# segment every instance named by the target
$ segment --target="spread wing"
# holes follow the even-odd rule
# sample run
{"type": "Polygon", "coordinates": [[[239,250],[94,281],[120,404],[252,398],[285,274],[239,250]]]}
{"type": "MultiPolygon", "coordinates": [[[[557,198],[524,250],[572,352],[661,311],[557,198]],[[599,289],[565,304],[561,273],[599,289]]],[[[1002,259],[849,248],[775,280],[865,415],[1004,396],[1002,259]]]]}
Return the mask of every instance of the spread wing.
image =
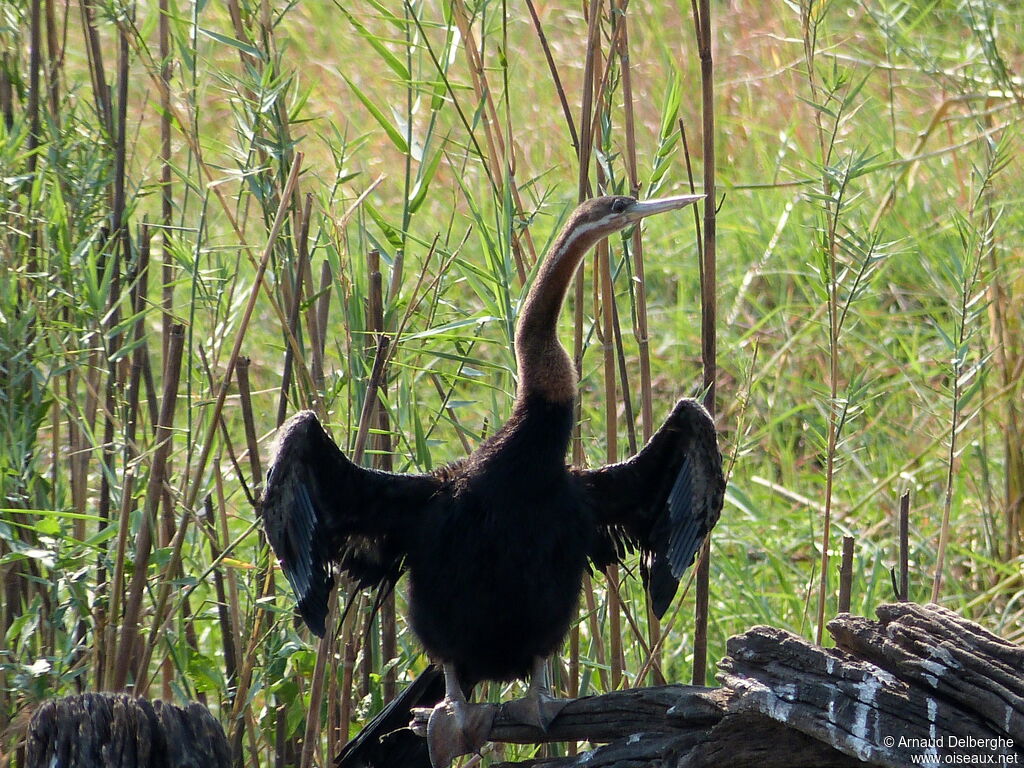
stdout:
{"type": "Polygon", "coordinates": [[[592,470],[573,470],[596,517],[599,528],[591,558],[599,568],[621,560],[627,552],[638,548],[641,553],[641,571],[657,617],[663,615],[675,594],[680,576],[692,563],[707,534],[718,520],[724,500],[725,481],[713,421],[705,409],[695,400],[684,399],[679,401],[664,424],[639,453],[627,461],[592,470]]]}
{"type": "Polygon", "coordinates": [[[330,564],[335,563],[361,587],[392,586],[403,570],[409,531],[416,514],[431,500],[441,481],[430,475],[392,474],[364,468],[352,463],[329,437],[313,413],[304,410],[282,425],[260,505],[266,535],[295,593],[302,618],[317,636],[324,634],[329,592],[334,582],[330,564]]]}

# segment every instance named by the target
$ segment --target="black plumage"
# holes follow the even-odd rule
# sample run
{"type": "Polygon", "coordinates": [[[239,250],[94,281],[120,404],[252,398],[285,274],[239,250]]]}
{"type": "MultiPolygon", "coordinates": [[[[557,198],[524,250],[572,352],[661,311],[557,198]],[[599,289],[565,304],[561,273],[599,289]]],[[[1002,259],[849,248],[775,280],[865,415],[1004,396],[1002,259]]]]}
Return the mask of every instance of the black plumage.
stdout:
{"type": "Polygon", "coordinates": [[[388,704],[373,718],[341,750],[334,760],[336,768],[426,768],[430,765],[427,746],[423,738],[415,734],[407,727],[412,709],[420,707],[433,707],[444,695],[444,683],[442,670],[434,665],[430,665],[392,701],[388,704]]]}
{"type": "MultiPolygon", "coordinates": [[[[512,414],[504,426],[468,457],[427,475],[390,474],[360,467],[345,458],[310,411],[298,414],[282,427],[261,505],[267,535],[298,597],[300,614],[315,633],[323,634],[333,564],[361,586],[390,589],[405,570],[409,572],[409,621],[428,653],[443,666],[455,724],[429,740],[436,765],[477,744],[481,734],[464,737],[471,708],[461,696],[480,680],[507,680],[541,674],[543,659],[557,651],[574,617],[582,579],[590,561],[601,569],[634,549],[641,552],[641,572],[659,617],[667,610],[681,576],[719,516],[725,488],[713,422],[697,401],[681,400],[648,445],[631,460],[593,470],[566,468],[565,458],[572,428],[576,373],[554,330],[568,284],[585,252],[599,240],[647,215],[693,203],[693,197],[641,202],[622,197],[592,199],[578,208],[552,246],[521,309],[515,339],[520,381],[512,414]]],[[[543,727],[549,719],[544,680],[533,680],[531,713],[543,727]]]]}

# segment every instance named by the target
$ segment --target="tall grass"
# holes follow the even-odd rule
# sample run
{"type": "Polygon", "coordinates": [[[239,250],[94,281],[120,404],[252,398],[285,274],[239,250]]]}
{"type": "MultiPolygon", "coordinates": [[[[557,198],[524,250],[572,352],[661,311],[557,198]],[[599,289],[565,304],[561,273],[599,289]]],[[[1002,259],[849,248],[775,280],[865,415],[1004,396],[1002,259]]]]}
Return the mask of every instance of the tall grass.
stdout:
{"type": "Polygon", "coordinates": [[[897,499],[909,491],[909,598],[937,600],[1022,640],[1021,257],[1019,133],[1024,10],[983,0],[921,8],[902,2],[709,5],[563,4],[446,3],[138,4],[17,0],[0,10],[0,206],[4,222],[0,263],[0,571],[0,751],[16,753],[28,714],[45,697],[100,687],[206,702],[224,723],[240,765],[320,765],[426,661],[402,620],[403,592],[377,612],[363,600],[319,648],[294,620],[291,597],[256,526],[253,509],[272,432],[290,412],[317,409],[342,447],[381,469],[426,470],[467,453],[508,417],[516,380],[511,343],[517,308],[540,257],[578,198],[608,191],[658,195],[717,187],[703,221],[659,218],[611,242],[584,267],[561,328],[581,370],[575,463],[598,464],[636,451],[678,397],[713,392],[731,482],[709,562],[707,661],[695,656],[694,587],[686,587],[660,627],[646,609],[632,566],[589,581],[555,678],[568,694],[711,674],[728,635],[766,622],[814,637],[837,606],[834,554],[841,536],[855,537],[850,606],[863,614],[894,595],[888,570],[898,562],[897,499]],[[717,373],[701,373],[701,252],[717,245],[717,373]],[[702,112],[701,65],[714,60],[714,96],[702,112]]]}

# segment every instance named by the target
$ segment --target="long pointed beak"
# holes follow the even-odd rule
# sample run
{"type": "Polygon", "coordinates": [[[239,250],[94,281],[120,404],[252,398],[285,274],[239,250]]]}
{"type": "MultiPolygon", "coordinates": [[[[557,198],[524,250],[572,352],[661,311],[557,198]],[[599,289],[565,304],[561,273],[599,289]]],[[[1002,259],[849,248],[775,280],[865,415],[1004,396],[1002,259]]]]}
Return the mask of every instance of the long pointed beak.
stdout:
{"type": "Polygon", "coordinates": [[[705,195],[684,195],[678,196],[638,201],[627,208],[625,212],[632,222],[648,216],[685,207],[704,199],[705,195]]]}

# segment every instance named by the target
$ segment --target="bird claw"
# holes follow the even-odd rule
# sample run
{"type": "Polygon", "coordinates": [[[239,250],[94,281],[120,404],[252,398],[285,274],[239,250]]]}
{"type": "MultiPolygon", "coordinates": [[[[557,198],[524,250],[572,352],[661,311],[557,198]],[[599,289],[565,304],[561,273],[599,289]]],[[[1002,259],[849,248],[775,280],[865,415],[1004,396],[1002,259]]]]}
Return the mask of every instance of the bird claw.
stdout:
{"type": "Polygon", "coordinates": [[[506,716],[518,723],[534,727],[545,733],[547,732],[551,724],[569,702],[568,700],[556,698],[547,693],[541,692],[531,692],[525,697],[503,704],[506,716]]]}
{"type": "Polygon", "coordinates": [[[427,726],[427,738],[430,760],[433,768],[447,768],[456,757],[473,752],[478,752],[487,741],[497,710],[493,704],[471,704],[445,699],[435,706],[430,714],[427,726]]]}

